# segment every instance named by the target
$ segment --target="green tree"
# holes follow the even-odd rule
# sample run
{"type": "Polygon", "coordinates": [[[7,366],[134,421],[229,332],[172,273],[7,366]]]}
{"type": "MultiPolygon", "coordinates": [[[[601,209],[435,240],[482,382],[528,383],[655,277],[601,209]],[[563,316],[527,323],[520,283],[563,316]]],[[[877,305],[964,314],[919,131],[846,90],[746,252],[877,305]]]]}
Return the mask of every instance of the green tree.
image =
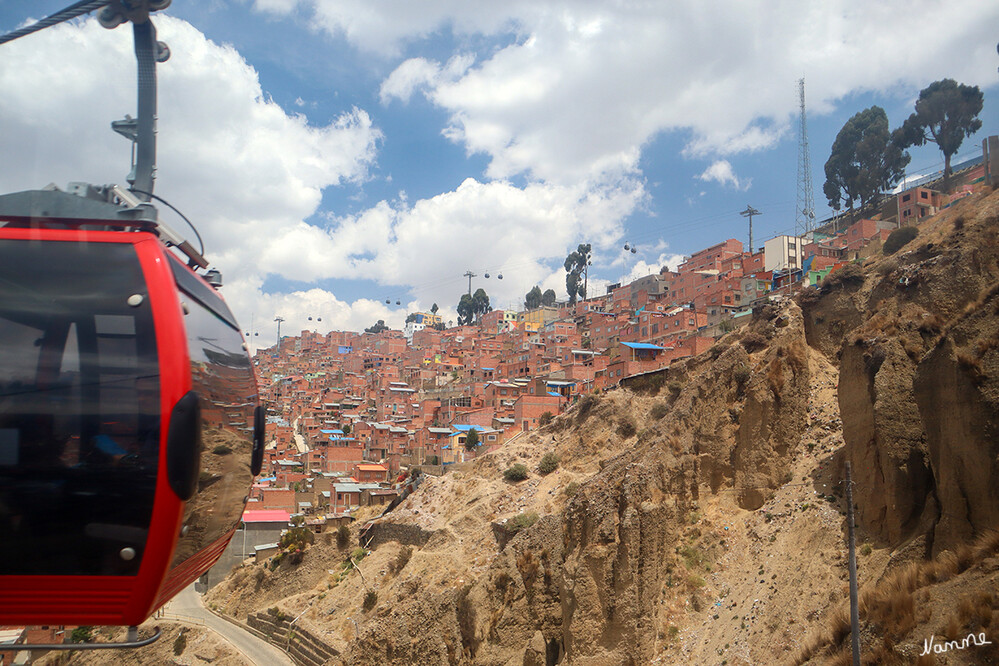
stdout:
{"type": "Polygon", "coordinates": [[[439,308],[436,302],[432,304],[431,310],[430,310],[432,314],[437,314],[439,308]]]}
{"type": "Polygon", "coordinates": [[[467,433],[464,444],[465,449],[470,452],[474,450],[478,447],[480,442],[478,433],[476,429],[472,428],[467,433]]]}
{"type": "Polygon", "coordinates": [[[851,211],[856,201],[863,205],[869,202],[878,194],[892,187],[901,179],[910,157],[889,130],[887,117],[883,109],[877,106],[872,106],[850,118],[837,135],[832,147],[830,156],[824,167],[826,178],[823,190],[831,207],[838,211],[844,201],[851,211]]]}
{"type": "Polygon", "coordinates": [[[405,323],[415,322],[417,317],[417,313],[409,313],[406,318],[405,323]]]}
{"type": "Polygon", "coordinates": [[[456,308],[458,316],[457,322],[459,326],[471,324],[474,319],[474,304],[472,296],[466,293],[462,295],[456,308]]]}
{"type": "Polygon", "coordinates": [[[475,322],[476,317],[485,314],[490,311],[490,304],[489,297],[483,289],[479,287],[473,295],[465,294],[462,295],[457,307],[458,317],[458,325],[470,325],[475,322]]]}
{"type": "Polygon", "coordinates": [[[547,289],[542,295],[541,303],[545,306],[552,306],[556,303],[557,297],[556,292],[552,289],[547,289]]]}
{"type": "Polygon", "coordinates": [[[915,105],[915,110],[897,132],[899,141],[903,147],[920,146],[927,142],[936,143],[945,158],[944,189],[949,192],[949,181],[951,174],[951,157],[956,154],[965,137],[969,137],[982,127],[982,121],[977,117],[983,107],[983,93],[978,87],[959,84],[952,79],[944,79],[932,83],[921,91],[915,105]]]}
{"type": "Polygon", "coordinates": [[[539,286],[535,285],[525,296],[525,300],[524,305],[527,310],[537,309],[542,303],[543,296],[539,286]]]}
{"type": "Polygon", "coordinates": [[[350,434],[351,432],[351,426],[348,422],[348,424],[344,424],[341,429],[342,430],[344,434],[350,434]]]}
{"type": "Polygon", "coordinates": [[[373,325],[365,329],[365,333],[372,333],[377,334],[389,329],[383,320],[379,320],[373,325]]]}
{"type": "Polygon", "coordinates": [[[479,316],[483,315],[489,312],[491,308],[489,298],[484,289],[480,288],[475,291],[472,297],[473,307],[473,314],[479,316]]]}
{"type": "Polygon", "coordinates": [[[585,300],[586,296],[586,281],[583,277],[591,263],[591,244],[578,244],[577,249],[569,254],[564,261],[564,267],[567,272],[566,279],[566,287],[570,305],[576,303],[578,296],[585,300]]]}

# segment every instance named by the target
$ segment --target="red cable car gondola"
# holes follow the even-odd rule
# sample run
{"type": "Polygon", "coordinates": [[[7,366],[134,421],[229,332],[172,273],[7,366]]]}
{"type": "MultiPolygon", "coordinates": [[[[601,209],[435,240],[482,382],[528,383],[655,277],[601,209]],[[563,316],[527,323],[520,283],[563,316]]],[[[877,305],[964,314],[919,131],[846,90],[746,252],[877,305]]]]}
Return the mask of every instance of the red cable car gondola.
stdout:
{"type": "MultiPolygon", "coordinates": [[[[136,625],[215,563],[238,526],[249,488],[262,463],[264,420],[253,370],[239,326],[215,287],[221,282],[217,272],[195,273],[208,262],[160,221],[151,204],[154,166],[155,61],[164,61],[170,52],[156,39],[149,13],[170,3],[139,0],[128,5],[129,16],[114,15],[116,5],[102,8],[99,18],[106,28],[133,21],[139,70],[139,117],[112,125],[135,143],[132,187],[73,185],[70,193],[49,189],[0,196],[0,535],[0,624],[136,625]]],[[[82,2],[33,26],[0,38],[1,43],[101,6],[82,2]]]]}

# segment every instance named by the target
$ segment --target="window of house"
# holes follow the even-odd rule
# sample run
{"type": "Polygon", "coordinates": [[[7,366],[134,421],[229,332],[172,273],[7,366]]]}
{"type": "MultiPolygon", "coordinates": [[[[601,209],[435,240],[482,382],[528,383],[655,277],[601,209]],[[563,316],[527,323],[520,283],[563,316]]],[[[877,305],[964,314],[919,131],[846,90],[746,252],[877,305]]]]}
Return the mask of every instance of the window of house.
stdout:
{"type": "Polygon", "coordinates": [[[924,191],[920,193],[920,198],[923,199],[928,199],[928,193],[924,191]]]}
{"type": "Polygon", "coordinates": [[[905,202],[906,202],[910,201],[911,197],[911,195],[910,194],[906,194],[902,197],[902,201],[905,202]]]}

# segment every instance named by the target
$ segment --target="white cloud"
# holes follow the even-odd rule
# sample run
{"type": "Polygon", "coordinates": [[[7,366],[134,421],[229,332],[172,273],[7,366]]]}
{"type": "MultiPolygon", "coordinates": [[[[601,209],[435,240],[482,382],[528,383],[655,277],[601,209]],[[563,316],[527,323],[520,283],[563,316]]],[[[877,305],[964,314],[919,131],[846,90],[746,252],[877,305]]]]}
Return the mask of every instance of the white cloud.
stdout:
{"type": "MultiPolygon", "coordinates": [[[[165,16],[158,18],[159,37],[170,45],[174,56],[159,68],[160,89],[157,192],[187,214],[200,228],[209,258],[224,272],[224,293],[243,325],[286,317],[286,327],[303,326],[312,310],[327,308],[323,323],[335,328],[363,328],[379,318],[401,326],[404,310],[393,303],[400,294],[411,293],[415,300],[407,307],[452,307],[465,287],[462,272],[493,273],[493,279],[476,278],[497,304],[518,303],[533,284],[549,279],[568,251],[584,238],[598,249],[616,246],[622,220],[647,198],[642,184],[634,179],[566,184],[535,182],[519,187],[503,180],[484,182],[469,178],[454,190],[421,200],[382,201],[354,215],[331,217],[321,227],[304,222],[317,211],[323,188],[366,180],[382,135],[364,110],[353,108],[326,126],[312,126],[301,115],[285,111],[262,92],[256,73],[232,47],[212,43],[188,23],[165,16]],[[264,294],[263,286],[270,275],[307,283],[330,278],[373,280],[394,301],[387,306],[378,298],[347,303],[318,290],[280,294],[264,294]]],[[[52,181],[86,180],[97,183],[125,180],[129,144],[105,129],[109,120],[134,111],[134,89],[118,82],[135,80],[130,35],[124,30],[107,32],[90,19],[79,25],[63,25],[6,46],[0,66],[0,88],[8,92],[0,99],[0,146],[6,155],[24,155],[26,160],[0,163],[0,191],[36,188],[52,181]]],[[[442,78],[462,75],[468,61],[458,57],[440,71],[442,78]]],[[[406,93],[401,76],[391,96],[406,93]]],[[[165,208],[161,214],[177,228],[182,227],[165,208]]],[[[564,294],[564,278],[555,291],[564,294]]]]}
{"type": "Polygon", "coordinates": [[[796,79],[805,76],[810,115],[824,114],[850,93],[891,90],[907,96],[933,79],[949,76],[970,84],[995,85],[993,27],[999,20],[999,5],[972,0],[842,1],[831,3],[779,3],[760,6],[735,0],[719,3],[684,0],[667,3],[608,3],[591,0],[512,0],[502,3],[479,3],[450,0],[368,2],[364,0],[301,0],[296,7],[312,14],[314,24],[339,39],[389,60],[441,30],[463,38],[490,37],[503,46],[497,50],[482,49],[475,64],[459,76],[429,76],[438,65],[421,57],[419,71],[395,70],[382,91],[405,99],[418,84],[451,118],[445,134],[471,152],[489,156],[489,177],[502,179],[522,174],[560,184],[636,173],[642,148],[659,133],[679,130],[689,133],[684,155],[709,159],[767,149],[788,136],[797,110],[796,79]],[[912,48],[910,34],[890,29],[901,16],[947,16],[921,35],[919,48],[912,48]]]}
{"type": "Polygon", "coordinates": [[[652,274],[658,274],[664,266],[674,271],[685,259],[684,255],[661,253],[656,260],[650,263],[643,260],[637,260],[628,273],[621,276],[618,281],[622,284],[628,284],[639,278],[652,274]]]}
{"type": "Polygon", "coordinates": [[[723,186],[729,185],[738,190],[744,191],[748,190],[751,185],[752,179],[744,179],[740,180],[736,175],[730,163],[726,160],[717,160],[710,165],[704,172],[697,176],[698,179],[708,182],[716,182],[723,186]]]}
{"type": "Polygon", "coordinates": [[[440,66],[423,58],[411,58],[400,64],[382,84],[380,90],[380,98],[383,104],[389,102],[392,98],[396,98],[404,102],[408,102],[416,88],[433,83],[440,73],[440,66]]]}
{"type": "MultiPolygon", "coordinates": [[[[317,209],[323,188],[367,179],[381,135],[365,111],[353,108],[326,126],[310,126],[302,115],[289,114],[263,94],[256,73],[232,47],[212,43],[188,23],[164,15],[157,18],[158,37],[171,47],[172,59],[159,66],[158,150],[156,190],[197,224],[210,259],[222,270],[227,283],[225,294],[238,308],[241,321],[250,320],[264,274],[280,271],[259,260],[270,247],[310,241],[303,221],[317,209]]],[[[0,163],[0,191],[7,192],[81,180],[98,184],[124,181],[129,162],[129,143],[108,130],[109,121],[135,111],[135,68],[130,29],[106,31],[91,18],[79,24],[63,24],[5,45],[0,63],[0,151],[8,157],[0,163]]],[[[160,208],[165,220],[185,234],[188,230],[166,208],[160,208]]],[[[317,264],[306,245],[293,249],[317,264]]]]}

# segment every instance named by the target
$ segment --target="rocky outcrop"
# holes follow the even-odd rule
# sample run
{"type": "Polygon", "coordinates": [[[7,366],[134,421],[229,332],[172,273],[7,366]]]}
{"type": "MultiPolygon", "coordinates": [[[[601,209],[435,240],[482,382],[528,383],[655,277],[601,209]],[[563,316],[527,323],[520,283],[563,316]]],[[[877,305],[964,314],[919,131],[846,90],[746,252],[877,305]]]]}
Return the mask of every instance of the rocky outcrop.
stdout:
{"type": "Polygon", "coordinates": [[[935,508],[932,498],[933,481],[923,430],[915,400],[913,383],[916,367],[896,340],[873,342],[868,345],[859,340],[854,344],[844,346],[840,360],[839,400],[843,423],[843,434],[852,464],[854,484],[853,494],[859,523],[887,544],[897,544],[928,527],[923,514],[931,521],[935,508]]]}
{"type": "Polygon", "coordinates": [[[935,498],[939,504],[937,520],[931,535],[934,552],[969,540],[987,530],[999,527],[999,340],[996,314],[999,310],[999,296],[994,289],[992,294],[967,315],[960,318],[941,341],[920,363],[914,382],[915,396],[926,437],[935,490],[935,498]]]}
{"type": "Polygon", "coordinates": [[[839,398],[847,456],[852,461],[858,522],[885,545],[895,547],[923,537],[926,556],[957,545],[983,530],[999,526],[994,490],[996,478],[995,417],[997,405],[989,387],[997,376],[992,347],[996,332],[995,290],[999,275],[999,198],[994,194],[973,209],[971,203],[951,215],[956,224],[943,220],[934,232],[925,227],[909,251],[881,259],[862,274],[803,295],[808,340],[840,363],[839,398]],[[831,341],[842,332],[840,347],[831,355],[831,341]],[[837,330],[830,327],[838,314],[846,316],[837,330]]]}

